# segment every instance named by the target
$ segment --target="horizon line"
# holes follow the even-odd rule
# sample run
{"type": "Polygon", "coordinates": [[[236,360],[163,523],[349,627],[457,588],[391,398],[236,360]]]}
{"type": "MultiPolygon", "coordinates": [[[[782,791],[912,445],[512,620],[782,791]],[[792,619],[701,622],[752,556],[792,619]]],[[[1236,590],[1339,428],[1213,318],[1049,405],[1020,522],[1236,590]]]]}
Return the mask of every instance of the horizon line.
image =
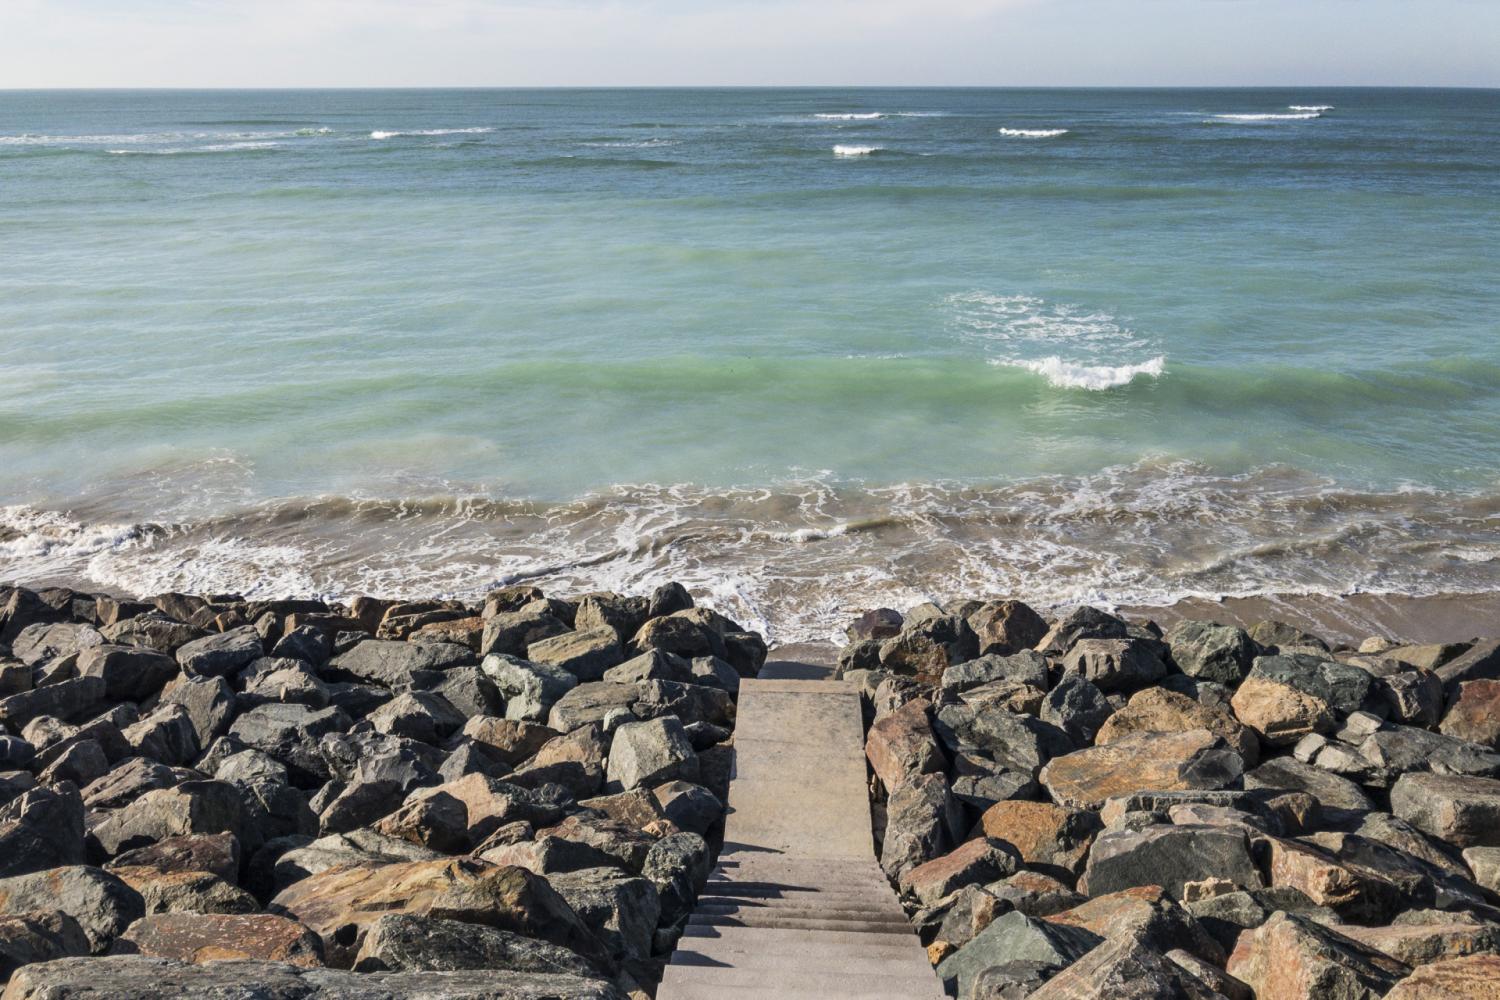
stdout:
{"type": "Polygon", "coordinates": [[[285,85],[55,86],[0,86],[0,93],[91,92],[194,92],[397,91],[579,91],[602,90],[717,90],[763,91],[784,90],[1047,90],[1138,91],[1161,90],[1443,90],[1500,91],[1500,83],[1490,85],[1437,83],[1427,84],[1276,83],[1272,84],[948,84],[853,83],[849,84],[482,84],[469,85],[457,84],[368,85],[352,84],[285,85]]]}

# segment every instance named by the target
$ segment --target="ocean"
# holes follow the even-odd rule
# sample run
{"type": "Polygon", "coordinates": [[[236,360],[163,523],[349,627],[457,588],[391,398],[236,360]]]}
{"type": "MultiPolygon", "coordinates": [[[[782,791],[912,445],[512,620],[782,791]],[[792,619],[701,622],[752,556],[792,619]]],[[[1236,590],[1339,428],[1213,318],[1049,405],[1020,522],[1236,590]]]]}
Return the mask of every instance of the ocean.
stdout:
{"type": "Polygon", "coordinates": [[[672,578],[780,643],[827,638],[864,606],[1004,594],[1055,607],[1295,594],[1480,594],[1500,590],[1500,91],[1297,88],[1268,90],[577,90],[0,92],[0,580],[136,593],[171,589],[273,595],[478,595],[502,582],[634,592],[672,578]]]}

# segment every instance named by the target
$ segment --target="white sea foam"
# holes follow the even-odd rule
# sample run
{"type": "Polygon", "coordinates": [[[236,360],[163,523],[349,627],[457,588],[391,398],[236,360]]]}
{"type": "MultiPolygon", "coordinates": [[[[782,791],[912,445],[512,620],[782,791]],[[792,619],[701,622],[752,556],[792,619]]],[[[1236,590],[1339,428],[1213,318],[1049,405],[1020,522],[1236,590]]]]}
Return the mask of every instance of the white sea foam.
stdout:
{"type": "Polygon", "coordinates": [[[397,137],[416,136],[440,136],[466,134],[482,134],[494,132],[494,127],[469,127],[462,128],[411,130],[372,131],[369,137],[374,140],[384,140],[397,137]]]}
{"type": "Polygon", "coordinates": [[[1330,105],[1290,105],[1289,110],[1296,112],[1324,112],[1334,110],[1334,106],[1330,105]]]}
{"type": "Polygon", "coordinates": [[[815,114],[815,118],[825,120],[854,121],[861,120],[874,120],[886,117],[885,113],[875,112],[867,113],[835,113],[815,114]]]}
{"type": "Polygon", "coordinates": [[[833,152],[836,157],[845,158],[868,157],[882,151],[884,147],[857,145],[834,145],[833,152]]]}
{"type": "Polygon", "coordinates": [[[1278,113],[1217,114],[1213,116],[1213,120],[1245,122],[1308,120],[1320,118],[1322,112],[1314,111],[1307,111],[1290,114],[1278,113]]]}
{"type": "Polygon", "coordinates": [[[1032,138],[1049,138],[1058,137],[1069,133],[1069,129],[1029,129],[999,128],[998,134],[1009,137],[1032,138]]]}
{"type": "Polygon", "coordinates": [[[1143,363],[1113,366],[1080,364],[1067,361],[1056,355],[1034,360],[995,361],[991,363],[1022,368],[1043,376],[1055,387],[1101,391],[1129,384],[1140,376],[1157,377],[1164,373],[1166,357],[1159,356],[1143,363]]]}

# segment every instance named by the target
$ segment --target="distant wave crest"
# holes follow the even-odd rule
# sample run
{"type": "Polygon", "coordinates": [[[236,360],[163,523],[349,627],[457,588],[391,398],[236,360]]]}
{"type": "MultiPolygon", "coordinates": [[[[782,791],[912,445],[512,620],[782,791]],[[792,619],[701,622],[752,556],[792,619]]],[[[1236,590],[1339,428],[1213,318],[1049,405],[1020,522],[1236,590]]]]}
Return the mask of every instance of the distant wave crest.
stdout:
{"type": "Polygon", "coordinates": [[[1306,120],[1321,118],[1321,111],[1306,111],[1288,114],[1276,113],[1217,114],[1213,116],[1213,120],[1224,121],[1249,122],[1306,120]]]}
{"type": "Polygon", "coordinates": [[[413,136],[439,136],[465,134],[481,134],[493,132],[493,127],[469,127],[467,128],[454,128],[442,129],[374,131],[370,132],[370,138],[374,140],[384,140],[398,137],[413,136]]]}
{"type": "Polygon", "coordinates": [[[1070,130],[1064,128],[1048,129],[1031,129],[999,128],[998,133],[1003,136],[1025,138],[1053,138],[1068,134],[1070,130]]]}
{"type": "Polygon", "coordinates": [[[859,145],[834,145],[833,152],[836,157],[847,158],[868,157],[882,151],[884,147],[859,145]]]}
{"type": "Polygon", "coordinates": [[[1290,105],[1289,110],[1296,112],[1315,112],[1319,113],[1334,110],[1334,106],[1330,105],[1290,105]]]}

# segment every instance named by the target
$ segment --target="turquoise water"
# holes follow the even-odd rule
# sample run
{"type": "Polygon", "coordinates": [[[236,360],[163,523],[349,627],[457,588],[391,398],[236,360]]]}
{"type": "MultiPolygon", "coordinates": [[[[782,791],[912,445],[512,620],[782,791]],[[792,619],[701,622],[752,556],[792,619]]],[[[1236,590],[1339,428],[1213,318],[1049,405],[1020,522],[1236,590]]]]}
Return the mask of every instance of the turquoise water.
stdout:
{"type": "Polygon", "coordinates": [[[1496,588],[1500,567],[1500,92],[1304,89],[1131,91],[913,90],[161,92],[0,92],[0,576],[136,589],[189,585],[257,591],[429,588],[468,593],[517,576],[625,587],[675,573],[792,637],[817,632],[847,604],[977,588],[1118,601],[1277,590],[1429,592],[1496,588]]]}

